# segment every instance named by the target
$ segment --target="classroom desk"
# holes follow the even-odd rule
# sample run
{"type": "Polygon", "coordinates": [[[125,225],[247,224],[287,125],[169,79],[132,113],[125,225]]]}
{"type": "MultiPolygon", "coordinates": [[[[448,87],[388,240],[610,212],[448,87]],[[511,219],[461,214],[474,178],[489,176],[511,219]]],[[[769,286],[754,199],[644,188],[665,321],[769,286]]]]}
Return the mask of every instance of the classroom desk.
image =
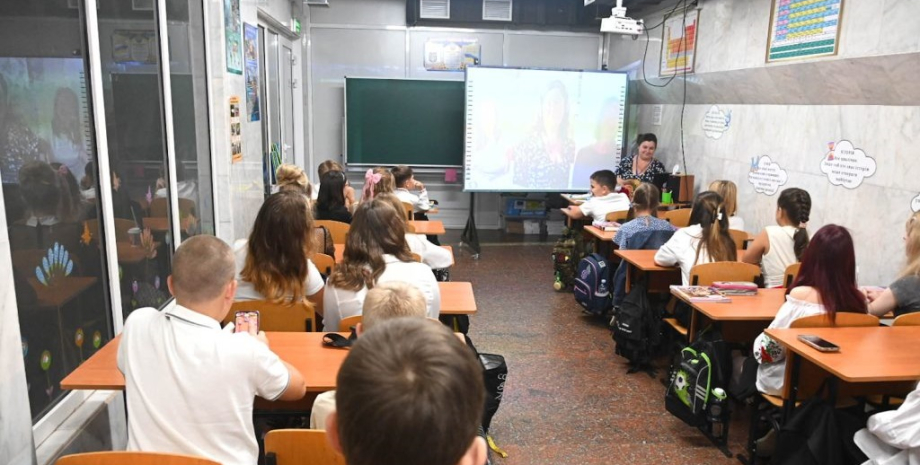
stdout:
{"type": "MultiPolygon", "coordinates": [[[[145,228],[149,228],[153,232],[167,232],[170,230],[168,217],[143,217],[143,223],[145,228]]],[[[186,231],[189,226],[189,218],[181,219],[181,230],[186,231]]]]}
{"type": "Polygon", "coordinates": [[[655,264],[654,257],[657,250],[627,250],[617,249],[614,254],[631,265],[626,277],[626,292],[630,291],[633,280],[638,279],[639,274],[649,273],[649,285],[648,289],[657,292],[669,292],[669,286],[673,284],[681,284],[681,273],[679,267],[663,267],[655,264]]]}
{"type": "Polygon", "coordinates": [[[766,334],[786,347],[786,367],[783,397],[784,401],[784,414],[788,419],[800,391],[812,394],[823,380],[818,377],[799,377],[800,372],[805,364],[839,379],[842,383],[839,391],[841,395],[896,394],[905,394],[913,390],[920,375],[920,327],[844,327],[777,329],[766,329],[766,334]],[[840,347],[839,353],[828,353],[820,352],[798,340],[798,336],[803,334],[816,335],[840,347]]]}
{"type": "Polygon", "coordinates": [[[570,194],[560,194],[561,197],[567,201],[570,206],[573,205],[577,206],[583,204],[585,201],[585,199],[580,199],[572,198],[574,197],[570,194]]]}
{"type": "Polygon", "coordinates": [[[46,286],[40,283],[36,278],[32,277],[26,279],[37,295],[37,306],[42,307],[59,309],[81,294],[98,281],[96,277],[74,277],[68,276],[59,278],[52,286],[46,286]]]}
{"type": "Polygon", "coordinates": [[[692,309],[689,333],[690,343],[694,340],[699,328],[703,326],[708,321],[717,323],[721,327],[723,339],[729,342],[736,342],[740,343],[749,342],[755,338],[771,323],[779,309],[785,301],[785,288],[774,288],[772,289],[758,289],[757,295],[749,296],[731,296],[731,302],[692,302],[686,299],[684,295],[672,290],[672,295],[686,302],[692,309]]]}
{"type": "Polygon", "coordinates": [[[443,222],[438,220],[431,220],[427,221],[409,221],[408,223],[414,227],[416,234],[433,235],[442,235],[446,233],[443,222]]]}
{"type": "Polygon", "coordinates": [[[566,216],[566,226],[571,228],[575,223],[579,222],[589,225],[593,222],[593,218],[589,216],[585,217],[576,218],[572,216],[573,212],[567,208],[563,208],[559,210],[566,216]]]}
{"type": "MultiPolygon", "coordinates": [[[[122,264],[133,264],[141,262],[146,259],[147,253],[143,247],[133,245],[129,242],[116,242],[118,262],[122,264]]],[[[160,243],[155,241],[154,246],[155,250],[159,248],[160,243]]]]}
{"type": "Polygon", "coordinates": [[[441,304],[440,315],[462,315],[460,314],[472,315],[477,312],[477,308],[471,282],[438,282],[440,293],[441,304]]]}
{"type": "MultiPolygon", "coordinates": [[[[344,250],[345,246],[344,244],[335,244],[335,255],[334,257],[335,263],[342,263],[344,254],[344,250]]],[[[445,249],[450,253],[452,261],[451,262],[451,267],[454,263],[454,257],[452,247],[453,246],[445,245],[440,246],[445,249]]]]}
{"type": "Polygon", "coordinates": [[[584,227],[584,231],[597,239],[604,242],[612,242],[618,231],[604,231],[592,225],[587,225],[584,227]]]}
{"type": "MultiPolygon", "coordinates": [[[[309,392],[322,392],[335,389],[338,370],[348,352],[347,350],[323,347],[322,342],[323,333],[315,332],[268,332],[269,347],[283,360],[291,364],[303,374],[309,392]]],[[[126,380],[117,367],[117,352],[120,336],[117,336],[78,367],[61,381],[61,388],[66,390],[77,389],[93,389],[124,390],[126,380]]],[[[347,337],[347,333],[340,333],[347,337]]]]}

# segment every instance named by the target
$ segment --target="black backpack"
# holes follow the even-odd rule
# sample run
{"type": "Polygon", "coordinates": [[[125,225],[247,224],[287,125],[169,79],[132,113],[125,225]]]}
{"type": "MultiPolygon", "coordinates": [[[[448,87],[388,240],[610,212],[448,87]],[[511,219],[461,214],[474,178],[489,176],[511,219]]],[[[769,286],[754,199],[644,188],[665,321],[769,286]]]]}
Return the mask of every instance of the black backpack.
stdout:
{"type": "Polygon", "coordinates": [[[600,254],[593,253],[585,257],[579,262],[575,279],[573,291],[576,302],[582,306],[586,312],[596,315],[604,315],[611,307],[612,297],[610,292],[611,274],[607,260],[600,254]]]}
{"type": "Polygon", "coordinates": [[[612,337],[616,344],[616,354],[626,358],[632,366],[628,373],[634,373],[647,365],[658,346],[661,338],[660,325],[660,315],[651,304],[647,294],[646,283],[638,283],[633,286],[623,301],[615,318],[612,337]]]}

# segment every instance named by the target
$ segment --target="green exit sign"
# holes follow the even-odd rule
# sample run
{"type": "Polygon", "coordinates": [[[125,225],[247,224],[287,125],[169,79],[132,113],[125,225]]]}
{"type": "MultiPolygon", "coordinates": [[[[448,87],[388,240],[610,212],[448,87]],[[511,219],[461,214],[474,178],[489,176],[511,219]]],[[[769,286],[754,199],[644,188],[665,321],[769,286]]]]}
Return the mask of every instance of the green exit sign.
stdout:
{"type": "Polygon", "coordinates": [[[291,30],[296,33],[299,34],[301,31],[301,24],[299,20],[295,18],[296,19],[292,19],[291,26],[291,30]]]}

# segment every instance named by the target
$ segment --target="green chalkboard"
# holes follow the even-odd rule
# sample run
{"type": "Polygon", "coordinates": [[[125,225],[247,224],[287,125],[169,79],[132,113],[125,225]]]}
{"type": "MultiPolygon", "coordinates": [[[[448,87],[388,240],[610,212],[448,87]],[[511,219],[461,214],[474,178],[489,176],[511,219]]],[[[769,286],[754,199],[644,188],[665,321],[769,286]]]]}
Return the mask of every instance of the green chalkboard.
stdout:
{"type": "Polygon", "coordinates": [[[398,79],[346,78],[345,90],[346,128],[346,162],[351,165],[382,165],[441,166],[458,167],[463,165],[465,96],[463,81],[442,81],[398,79]]]}

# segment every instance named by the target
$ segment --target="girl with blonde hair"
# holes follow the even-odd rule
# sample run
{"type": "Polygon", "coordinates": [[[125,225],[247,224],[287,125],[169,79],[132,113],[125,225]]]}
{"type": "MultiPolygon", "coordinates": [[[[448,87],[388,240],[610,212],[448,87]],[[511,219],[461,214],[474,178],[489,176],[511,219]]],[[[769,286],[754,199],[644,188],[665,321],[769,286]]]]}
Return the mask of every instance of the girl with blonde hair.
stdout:
{"type": "Polygon", "coordinates": [[[709,187],[709,190],[718,193],[723,199],[725,208],[725,212],[728,217],[730,229],[744,231],[744,222],[742,218],[736,215],[737,211],[737,187],[734,182],[726,180],[718,180],[712,182],[709,187]]]}
{"type": "Polygon", "coordinates": [[[372,169],[368,169],[365,175],[365,182],[362,194],[362,202],[374,199],[376,196],[395,192],[395,180],[390,170],[383,167],[377,167],[372,169]]]}
{"type": "MultiPolygon", "coordinates": [[[[451,254],[448,250],[433,243],[428,240],[425,235],[417,234],[407,231],[405,236],[411,252],[417,254],[421,257],[421,261],[433,269],[442,269],[450,267],[453,261],[451,254]]],[[[395,194],[383,194],[376,198],[391,204],[395,210],[396,208],[399,217],[404,222],[408,220],[407,213],[403,203],[395,194]]]]}
{"type": "Polygon", "coordinates": [[[866,295],[870,302],[869,311],[872,315],[881,316],[892,310],[897,317],[898,315],[920,311],[920,212],[915,212],[906,223],[906,230],[904,238],[907,263],[897,279],[886,289],[882,290],[874,289],[865,289],[866,295]]]}
{"type": "Polygon", "coordinates": [[[312,198],[312,187],[307,176],[303,170],[298,166],[290,164],[283,164],[277,169],[276,176],[276,182],[279,192],[284,192],[291,191],[300,193],[305,195],[309,198],[312,198]]]}

